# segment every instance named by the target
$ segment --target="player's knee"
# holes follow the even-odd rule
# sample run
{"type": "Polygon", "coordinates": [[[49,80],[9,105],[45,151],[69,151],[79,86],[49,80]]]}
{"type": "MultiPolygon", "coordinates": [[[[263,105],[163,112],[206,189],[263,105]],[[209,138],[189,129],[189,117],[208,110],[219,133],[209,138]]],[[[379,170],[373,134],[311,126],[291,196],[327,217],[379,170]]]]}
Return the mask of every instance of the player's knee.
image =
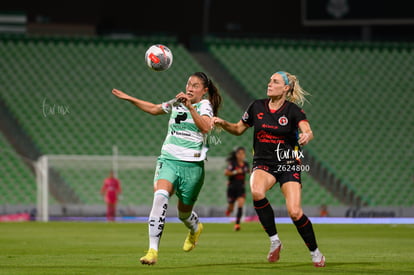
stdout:
{"type": "Polygon", "coordinates": [[[289,209],[288,212],[289,215],[292,220],[294,221],[298,220],[302,217],[303,213],[302,209],[300,208],[292,208],[294,209],[289,209]]]}
{"type": "Polygon", "coordinates": [[[266,194],[264,189],[263,191],[263,188],[259,188],[254,184],[252,184],[251,187],[251,193],[253,200],[260,200],[264,198],[265,198],[266,194]]]}
{"type": "Polygon", "coordinates": [[[253,200],[258,201],[256,200],[260,200],[264,198],[265,198],[265,193],[261,191],[252,189],[251,192],[253,200]]]}

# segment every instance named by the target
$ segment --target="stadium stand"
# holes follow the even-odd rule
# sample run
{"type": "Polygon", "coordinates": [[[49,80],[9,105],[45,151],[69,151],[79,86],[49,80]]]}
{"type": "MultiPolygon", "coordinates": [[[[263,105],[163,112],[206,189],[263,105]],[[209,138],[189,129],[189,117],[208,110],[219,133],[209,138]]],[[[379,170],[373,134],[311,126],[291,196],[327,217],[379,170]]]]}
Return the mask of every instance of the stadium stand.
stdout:
{"type": "MultiPolygon", "coordinates": [[[[150,42],[145,40],[133,41],[78,40],[79,41],[51,39],[13,40],[4,41],[1,48],[7,70],[2,75],[6,88],[19,93],[6,93],[2,95],[10,108],[39,146],[44,154],[111,154],[112,145],[115,144],[120,134],[128,137],[120,148],[122,154],[158,155],[164,136],[165,126],[156,118],[138,112],[133,108],[127,108],[111,94],[111,88],[117,88],[150,101],[159,102],[170,98],[183,89],[189,72],[201,70],[182,46],[178,45],[172,39],[168,40],[155,37],[152,41],[163,41],[173,45],[175,58],[174,69],[164,73],[155,73],[143,66],[143,55],[150,42]],[[151,142],[143,146],[139,146],[143,131],[151,138],[151,142]]],[[[225,102],[222,110],[235,118],[240,116],[240,109],[224,94],[225,102]]]]}
{"type": "Polygon", "coordinates": [[[0,173],[1,177],[0,192],[0,205],[7,204],[25,205],[34,203],[36,199],[36,183],[33,175],[28,166],[26,166],[23,159],[17,154],[0,131],[0,173]]]}
{"type": "Polygon", "coordinates": [[[311,93],[309,101],[304,107],[312,124],[316,139],[308,147],[312,154],[340,179],[351,188],[370,206],[414,206],[414,198],[411,194],[414,189],[414,169],[412,159],[414,150],[411,140],[414,122],[412,92],[414,88],[412,82],[413,44],[370,43],[307,41],[301,41],[234,39],[209,38],[208,49],[234,77],[240,81],[255,98],[263,98],[268,78],[274,71],[283,70],[297,74],[303,87],[311,93]]]}
{"type": "MultiPolygon", "coordinates": [[[[170,38],[142,38],[138,41],[115,41],[55,38],[54,37],[27,39],[14,36],[2,37],[0,49],[3,58],[4,73],[0,77],[5,89],[1,95],[7,106],[43,154],[111,155],[114,143],[118,146],[120,155],[158,156],[165,133],[167,121],[165,118],[154,117],[138,111],[132,106],[115,98],[111,93],[111,89],[115,87],[152,102],[161,102],[169,99],[184,88],[185,82],[191,72],[202,70],[192,59],[187,51],[170,38]],[[143,63],[143,53],[153,40],[168,44],[173,49],[175,58],[174,69],[163,73],[152,72],[143,63]]],[[[69,186],[73,188],[83,203],[97,203],[102,201],[98,191],[107,170],[95,169],[87,175],[72,170],[66,171],[62,168],[60,172],[69,186]],[[80,174],[87,178],[78,179],[80,174]]],[[[151,189],[135,187],[137,177],[150,186],[153,175],[153,169],[149,172],[139,171],[132,175],[122,175],[124,188],[139,192],[140,203],[151,204],[151,196],[145,196],[146,191],[151,194],[151,189]]],[[[211,155],[224,155],[236,142],[235,137],[227,136],[219,144],[211,149],[211,155]]],[[[241,115],[241,110],[224,94],[223,112],[227,112],[226,117],[236,118],[241,115]]],[[[125,203],[134,203],[137,199],[135,192],[125,192],[124,197],[125,203]]]]}
{"type": "MultiPolygon", "coordinates": [[[[113,144],[118,146],[120,155],[157,156],[165,134],[167,120],[139,112],[132,106],[118,100],[111,94],[111,88],[118,88],[148,101],[159,102],[169,99],[184,88],[185,82],[191,72],[203,70],[187,50],[170,37],[144,37],[134,40],[117,40],[100,38],[32,37],[30,38],[10,35],[0,37],[0,54],[3,59],[0,80],[4,88],[0,96],[25,131],[43,154],[111,155],[113,144]],[[150,71],[144,64],[142,54],[153,41],[168,44],[174,54],[174,63],[169,71],[160,73],[150,71]]],[[[265,42],[263,47],[259,41],[249,46],[247,42],[217,41],[209,43],[210,51],[221,60],[227,59],[226,67],[257,99],[267,83],[266,78],[276,65],[258,62],[276,53],[281,56],[276,64],[286,64],[286,70],[297,71],[306,87],[313,91],[320,81],[302,73],[307,71],[300,67],[310,62],[303,58],[310,51],[315,51],[324,57],[324,47],[299,47],[295,46],[269,47],[265,42]],[[295,62],[290,61],[289,55],[296,56],[295,62]]],[[[99,194],[101,184],[108,171],[100,166],[83,172],[80,167],[57,170],[66,185],[74,191],[81,202],[87,204],[102,204],[102,199],[99,194]]],[[[336,163],[331,154],[326,153],[329,144],[334,144],[341,131],[330,131],[324,127],[337,120],[331,114],[327,120],[320,119],[331,111],[325,106],[323,112],[314,112],[320,107],[317,93],[313,92],[312,104],[306,106],[318,137],[312,149],[320,159],[332,166],[336,163]],[[322,137],[332,142],[320,141],[322,137]]],[[[120,178],[125,191],[121,203],[127,205],[150,205],[152,200],[152,189],[147,187],[152,184],[153,169],[121,172],[120,178]]],[[[318,184],[312,177],[305,173],[303,205],[341,205],[340,201],[318,184]]],[[[225,177],[219,174],[207,175],[204,193],[200,198],[199,205],[225,205],[225,177]]],[[[251,131],[238,138],[223,132],[217,134],[222,144],[212,145],[209,156],[225,156],[236,144],[251,148],[251,131]]],[[[223,90],[224,104],[220,116],[230,121],[238,121],[243,111],[223,90]]],[[[31,182],[27,202],[35,203],[34,177],[20,161],[20,165],[12,165],[17,170],[15,174],[30,180],[17,180],[22,183],[31,182]]],[[[20,194],[5,197],[5,202],[23,201],[20,194]]],[[[331,73],[322,79],[327,83],[336,85],[331,73]]],[[[313,70],[322,66],[321,61],[314,57],[313,70]]],[[[331,98],[331,103],[340,106],[344,103],[336,103],[337,96],[331,98]]],[[[278,193],[275,197],[280,198],[280,205],[285,204],[278,193]]],[[[337,157],[347,157],[341,150],[337,157]]],[[[329,152],[334,152],[335,146],[331,145],[329,152]]],[[[4,182],[3,188],[12,183],[4,182]]]]}

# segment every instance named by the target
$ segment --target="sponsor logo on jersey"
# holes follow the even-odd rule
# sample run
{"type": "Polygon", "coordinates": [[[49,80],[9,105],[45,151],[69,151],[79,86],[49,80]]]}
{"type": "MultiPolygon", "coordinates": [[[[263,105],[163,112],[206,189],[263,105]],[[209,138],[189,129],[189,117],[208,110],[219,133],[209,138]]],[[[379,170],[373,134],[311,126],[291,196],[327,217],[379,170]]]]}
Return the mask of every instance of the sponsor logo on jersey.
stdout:
{"type": "Polygon", "coordinates": [[[175,123],[179,124],[182,122],[180,121],[185,121],[187,118],[187,113],[183,112],[180,112],[180,114],[179,112],[175,118],[175,123]]]}
{"type": "Polygon", "coordinates": [[[191,136],[191,133],[182,131],[178,131],[172,130],[171,133],[171,135],[186,136],[191,136]]]}
{"type": "Polygon", "coordinates": [[[260,130],[256,135],[257,140],[262,143],[273,143],[277,144],[284,143],[286,142],[278,136],[276,136],[263,130],[260,130]]]}
{"type": "Polygon", "coordinates": [[[280,127],[276,125],[262,124],[262,126],[261,124],[262,128],[277,129],[280,127]]]}

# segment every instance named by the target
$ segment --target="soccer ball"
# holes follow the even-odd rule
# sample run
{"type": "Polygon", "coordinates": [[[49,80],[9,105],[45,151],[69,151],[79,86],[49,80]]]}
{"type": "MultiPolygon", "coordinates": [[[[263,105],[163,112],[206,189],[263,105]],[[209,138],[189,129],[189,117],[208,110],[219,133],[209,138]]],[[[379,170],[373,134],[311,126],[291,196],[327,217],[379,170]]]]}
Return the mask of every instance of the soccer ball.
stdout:
{"type": "Polygon", "coordinates": [[[149,47],[145,55],[145,61],[149,68],[155,71],[164,71],[168,69],[169,69],[172,64],[173,60],[173,55],[171,51],[167,46],[161,44],[157,44],[149,47]]]}

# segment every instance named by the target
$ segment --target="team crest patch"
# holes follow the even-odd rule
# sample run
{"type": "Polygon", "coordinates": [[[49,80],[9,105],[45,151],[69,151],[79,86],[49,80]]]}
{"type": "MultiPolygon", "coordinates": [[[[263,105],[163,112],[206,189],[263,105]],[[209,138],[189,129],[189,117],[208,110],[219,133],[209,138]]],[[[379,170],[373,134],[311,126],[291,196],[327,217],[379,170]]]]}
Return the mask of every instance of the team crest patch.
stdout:
{"type": "Polygon", "coordinates": [[[278,120],[279,125],[284,126],[286,126],[288,123],[288,118],[285,116],[281,116],[278,120]]]}

